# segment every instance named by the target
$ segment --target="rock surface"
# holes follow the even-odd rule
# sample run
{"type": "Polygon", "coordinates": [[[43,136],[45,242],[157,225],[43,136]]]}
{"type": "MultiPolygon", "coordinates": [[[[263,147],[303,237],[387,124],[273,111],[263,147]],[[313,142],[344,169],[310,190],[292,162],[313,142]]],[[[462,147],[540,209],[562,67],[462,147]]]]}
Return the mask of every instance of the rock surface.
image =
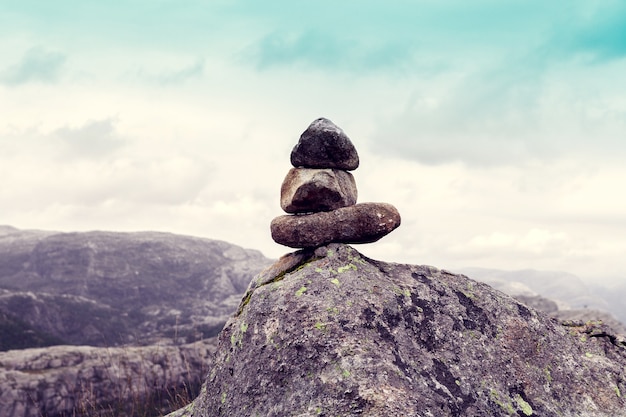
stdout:
{"type": "Polygon", "coordinates": [[[191,405],[169,415],[173,417],[324,416],[407,416],[626,416],[626,348],[623,339],[593,329],[593,324],[586,327],[566,327],[486,285],[467,278],[431,267],[383,263],[366,258],[348,245],[332,244],[312,250],[302,250],[282,258],[253,281],[237,312],[229,321],[220,335],[214,363],[199,396],[191,405]]]}
{"type": "Polygon", "coordinates": [[[274,241],[280,244],[294,248],[304,248],[320,246],[330,242],[343,243],[370,243],[378,240],[399,226],[401,221],[399,213],[392,205],[384,203],[362,203],[330,211],[298,215],[287,215],[276,217],[270,224],[271,234],[274,241]]]}
{"type": "MultiPolygon", "coordinates": [[[[149,344],[176,337],[178,343],[186,343],[216,335],[237,306],[250,281],[259,270],[272,262],[257,251],[249,250],[221,241],[156,232],[126,233],[99,232],[67,233],[20,230],[6,226],[0,230],[0,311],[6,319],[0,322],[9,323],[12,330],[34,330],[43,334],[34,341],[97,346],[116,346],[126,344],[149,344]]],[[[8,341],[5,333],[0,333],[5,348],[23,348],[22,340],[8,341]]]]}
{"type": "Polygon", "coordinates": [[[327,211],[356,204],[358,194],[354,177],[347,171],[331,169],[292,168],[285,178],[281,187],[281,208],[288,213],[301,213],[327,211]]]}
{"type": "Polygon", "coordinates": [[[333,168],[345,170],[353,170],[357,168],[359,164],[359,158],[356,149],[346,134],[337,126],[329,120],[324,118],[319,118],[312,122],[308,128],[303,132],[298,142],[293,149],[291,153],[291,162],[294,167],[317,168],[333,168]]]}
{"type": "Polygon", "coordinates": [[[136,409],[137,405],[150,401],[164,406],[167,411],[177,407],[166,407],[174,399],[167,393],[184,386],[189,387],[198,386],[206,374],[208,364],[215,347],[215,339],[181,346],[161,346],[114,348],[101,348],[82,346],[58,346],[47,348],[16,350],[0,353],[0,416],[5,417],[110,416],[131,415],[157,415],[160,410],[136,409]]]}

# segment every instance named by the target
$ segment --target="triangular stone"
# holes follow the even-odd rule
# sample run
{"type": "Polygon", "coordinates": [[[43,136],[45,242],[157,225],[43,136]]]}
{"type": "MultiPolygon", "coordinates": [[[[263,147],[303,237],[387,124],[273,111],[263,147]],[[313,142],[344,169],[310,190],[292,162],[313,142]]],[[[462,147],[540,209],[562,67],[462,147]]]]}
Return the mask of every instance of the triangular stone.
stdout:
{"type": "Polygon", "coordinates": [[[311,123],[309,127],[302,134],[299,141],[293,149],[291,153],[291,162],[294,167],[317,168],[333,168],[347,170],[353,170],[357,168],[359,164],[359,158],[356,149],[346,134],[330,120],[323,118],[319,118],[311,123]]]}

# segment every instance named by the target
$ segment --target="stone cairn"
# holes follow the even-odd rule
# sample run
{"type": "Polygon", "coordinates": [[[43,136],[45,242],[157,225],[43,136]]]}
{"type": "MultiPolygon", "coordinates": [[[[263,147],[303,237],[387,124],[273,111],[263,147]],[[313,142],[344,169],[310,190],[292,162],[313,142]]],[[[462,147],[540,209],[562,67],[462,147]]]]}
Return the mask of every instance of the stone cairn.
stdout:
{"type": "Polygon", "coordinates": [[[282,184],[280,201],[281,207],[288,215],[279,216],[272,220],[270,228],[273,240],[280,244],[294,248],[312,248],[331,243],[367,243],[376,241],[389,233],[400,225],[400,215],[394,206],[386,203],[357,203],[357,190],[354,178],[350,172],[358,167],[359,159],[356,149],[346,134],[328,119],[320,118],[312,122],[291,152],[291,163],[293,167],[286,176],[282,184]]]}

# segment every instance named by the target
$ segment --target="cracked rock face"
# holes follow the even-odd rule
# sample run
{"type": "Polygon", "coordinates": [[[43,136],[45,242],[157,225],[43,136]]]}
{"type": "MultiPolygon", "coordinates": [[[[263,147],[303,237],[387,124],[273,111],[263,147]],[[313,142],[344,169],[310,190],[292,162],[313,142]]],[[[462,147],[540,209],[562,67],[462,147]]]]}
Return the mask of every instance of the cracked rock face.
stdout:
{"type": "Polygon", "coordinates": [[[510,297],[466,277],[426,266],[404,265],[372,261],[347,245],[332,244],[314,249],[306,249],[285,256],[254,279],[237,312],[229,321],[220,335],[214,364],[206,379],[200,396],[189,406],[174,413],[170,417],[327,416],[417,417],[423,416],[626,416],[626,348],[624,340],[601,331],[573,326],[563,326],[510,297]]]}

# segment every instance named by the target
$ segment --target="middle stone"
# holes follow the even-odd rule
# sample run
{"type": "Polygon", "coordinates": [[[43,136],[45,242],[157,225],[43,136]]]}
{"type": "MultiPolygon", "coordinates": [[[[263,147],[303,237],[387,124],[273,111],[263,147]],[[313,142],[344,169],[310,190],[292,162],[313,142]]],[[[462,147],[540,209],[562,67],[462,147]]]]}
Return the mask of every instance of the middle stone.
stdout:
{"type": "Polygon", "coordinates": [[[356,204],[357,198],[357,190],[354,178],[349,172],[337,169],[292,168],[285,178],[281,187],[281,208],[288,213],[307,213],[325,211],[329,211],[356,204]]]}

